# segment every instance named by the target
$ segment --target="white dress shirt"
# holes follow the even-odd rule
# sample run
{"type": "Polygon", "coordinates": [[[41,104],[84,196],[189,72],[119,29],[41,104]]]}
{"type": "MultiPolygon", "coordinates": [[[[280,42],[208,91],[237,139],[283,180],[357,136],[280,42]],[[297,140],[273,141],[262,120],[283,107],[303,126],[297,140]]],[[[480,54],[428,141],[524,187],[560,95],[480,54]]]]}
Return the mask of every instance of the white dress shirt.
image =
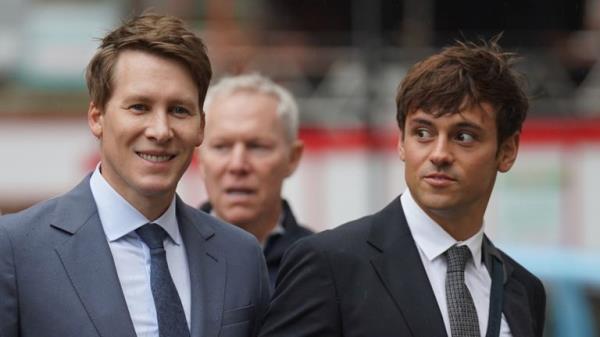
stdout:
{"type": "MultiPolygon", "coordinates": [[[[423,264],[442,315],[448,336],[451,336],[446,297],[445,283],[447,267],[447,262],[444,252],[454,245],[460,246],[465,245],[469,248],[473,258],[466,263],[465,270],[465,283],[472,296],[477,313],[481,336],[486,336],[488,321],[491,284],[491,277],[485,265],[482,261],[482,245],[484,233],[483,223],[480,231],[465,241],[457,241],[423,211],[414,200],[408,189],[401,195],[401,201],[408,225],[417,247],[423,264]]],[[[512,337],[509,327],[503,313],[501,322],[500,337],[512,337]]]]}
{"type": "Polygon", "coordinates": [[[151,222],[158,224],[169,234],[164,243],[169,270],[182,303],[188,325],[190,328],[191,289],[187,258],[184,245],[180,234],[176,215],[175,198],[162,216],[153,221],[149,220],[130,204],[110,186],[101,174],[98,166],[91,176],[90,183],[91,190],[97,206],[98,212],[113,258],[120,283],[135,330],[138,337],[159,337],[157,316],[151,288],[150,274],[151,258],[149,249],[137,234],[135,230],[145,224],[151,222]]]}

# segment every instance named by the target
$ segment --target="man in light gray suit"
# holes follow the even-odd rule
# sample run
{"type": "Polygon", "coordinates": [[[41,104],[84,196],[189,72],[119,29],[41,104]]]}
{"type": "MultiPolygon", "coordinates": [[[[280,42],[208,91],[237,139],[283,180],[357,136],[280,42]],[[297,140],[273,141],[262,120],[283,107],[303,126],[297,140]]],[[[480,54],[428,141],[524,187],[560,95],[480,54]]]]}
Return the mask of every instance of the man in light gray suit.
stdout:
{"type": "Polygon", "coordinates": [[[202,106],[212,72],[203,42],[176,18],[145,13],[106,35],[88,67],[86,76],[91,99],[88,111],[88,125],[100,144],[101,164],[73,190],[60,197],[40,203],[22,212],[0,217],[0,337],[122,337],[147,336],[168,337],[254,336],[269,299],[269,283],[262,251],[255,238],[238,228],[220,221],[183,203],[175,192],[177,184],[190,162],[194,150],[203,140],[204,116],[202,106]]]}

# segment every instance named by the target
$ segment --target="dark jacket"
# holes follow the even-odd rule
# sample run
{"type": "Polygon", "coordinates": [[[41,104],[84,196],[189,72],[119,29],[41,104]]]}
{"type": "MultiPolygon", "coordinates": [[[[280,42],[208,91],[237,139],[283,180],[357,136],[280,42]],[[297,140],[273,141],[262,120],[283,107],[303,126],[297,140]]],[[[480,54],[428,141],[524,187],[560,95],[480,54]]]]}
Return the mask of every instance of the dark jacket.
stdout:
{"type": "MultiPolygon", "coordinates": [[[[296,243],[289,248],[282,262],[276,289],[259,335],[261,337],[365,337],[436,337],[447,336],[442,316],[405,217],[399,197],[381,211],[330,230],[313,235],[296,243]]],[[[503,286],[499,304],[514,337],[543,337],[545,305],[545,295],[542,283],[524,268],[492,245],[486,237],[481,247],[486,265],[502,262],[503,286]]]]}
{"type": "MultiPolygon", "coordinates": [[[[0,337],[135,337],[136,333],[120,283],[113,259],[91,190],[88,176],[76,188],[64,195],[38,204],[21,212],[0,217],[0,337]]],[[[255,336],[260,318],[264,315],[270,298],[269,283],[261,249],[252,236],[236,227],[222,222],[185,204],[177,196],[176,203],[176,215],[189,266],[191,306],[191,337],[244,337],[255,336]]]]}
{"type": "MultiPolygon", "coordinates": [[[[312,231],[298,224],[294,215],[287,201],[286,200],[282,200],[283,219],[282,224],[285,230],[284,232],[269,236],[264,247],[264,253],[268,269],[271,285],[274,287],[277,274],[279,270],[282,258],[286,250],[296,241],[303,237],[304,237],[314,233],[312,231]]],[[[212,205],[208,202],[201,205],[200,209],[208,213],[212,212],[212,205]]]]}

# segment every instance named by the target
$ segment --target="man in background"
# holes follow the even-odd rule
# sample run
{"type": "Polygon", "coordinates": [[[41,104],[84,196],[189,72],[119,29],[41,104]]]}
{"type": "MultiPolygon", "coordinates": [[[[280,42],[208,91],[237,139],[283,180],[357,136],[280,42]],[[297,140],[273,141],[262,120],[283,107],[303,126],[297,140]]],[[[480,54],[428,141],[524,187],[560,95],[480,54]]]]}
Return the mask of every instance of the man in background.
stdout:
{"type": "Polygon", "coordinates": [[[251,233],[262,243],[271,280],[274,284],[283,253],[296,240],[312,233],[308,229],[299,226],[288,203],[281,196],[283,181],[296,170],[303,151],[303,144],[298,138],[298,107],[289,91],[257,73],[224,78],[209,89],[205,106],[207,127],[204,144],[200,148],[200,168],[204,179],[209,201],[202,205],[201,209],[242,228],[251,233]]]}
{"type": "Polygon", "coordinates": [[[521,78],[511,67],[515,55],[503,52],[493,40],[488,44],[458,43],[414,65],[401,83],[397,96],[397,121],[400,133],[397,149],[404,166],[407,189],[381,211],[300,241],[289,249],[282,264],[275,293],[260,333],[261,337],[302,337],[427,336],[478,337],[485,336],[542,337],[545,311],[545,294],[541,281],[493,245],[484,233],[484,215],[498,172],[507,172],[516,160],[521,127],[528,109],[528,100],[521,86],[521,78]]]}
{"type": "Polygon", "coordinates": [[[203,142],[204,126],[203,103],[212,72],[203,42],[177,18],[147,13],[128,21],[103,38],[99,48],[88,66],[86,77],[91,99],[87,116],[91,132],[99,140],[101,163],[79,185],[66,194],[39,204],[19,213],[2,216],[0,220],[0,337],[108,336],[199,337],[234,336],[243,337],[254,336],[270,295],[267,272],[260,247],[252,236],[234,226],[222,222],[185,204],[176,194],[176,187],[196,148],[203,142]]]}

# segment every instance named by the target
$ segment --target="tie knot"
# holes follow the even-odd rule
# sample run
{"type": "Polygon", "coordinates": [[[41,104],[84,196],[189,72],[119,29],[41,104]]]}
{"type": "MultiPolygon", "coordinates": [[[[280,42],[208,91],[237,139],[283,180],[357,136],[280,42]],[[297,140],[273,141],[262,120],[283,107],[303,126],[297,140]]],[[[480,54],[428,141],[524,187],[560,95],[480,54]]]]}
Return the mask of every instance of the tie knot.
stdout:
{"type": "Polygon", "coordinates": [[[464,272],[466,263],[471,256],[471,253],[469,249],[466,245],[460,246],[455,246],[450,247],[446,252],[447,258],[448,272],[464,272]]]}
{"type": "Polygon", "coordinates": [[[167,235],[166,231],[158,225],[153,223],[149,223],[142,226],[135,231],[146,244],[150,249],[164,248],[163,246],[163,242],[167,235]]]}

